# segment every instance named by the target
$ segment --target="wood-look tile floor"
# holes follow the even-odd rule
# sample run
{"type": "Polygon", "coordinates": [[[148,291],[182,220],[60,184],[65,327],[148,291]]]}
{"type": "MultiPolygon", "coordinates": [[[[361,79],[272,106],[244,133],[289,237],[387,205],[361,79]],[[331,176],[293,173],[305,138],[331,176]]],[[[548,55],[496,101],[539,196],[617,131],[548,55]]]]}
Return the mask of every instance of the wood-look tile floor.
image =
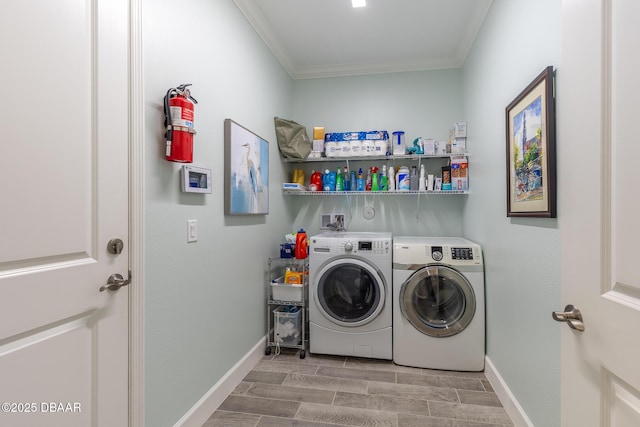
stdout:
{"type": "Polygon", "coordinates": [[[340,426],[447,427],[493,427],[513,425],[507,414],[483,373],[442,371],[398,366],[389,361],[310,354],[307,352],[305,359],[300,359],[295,350],[285,349],[281,354],[265,356],[226,399],[202,427],[281,427],[292,426],[307,427],[340,426]]]}

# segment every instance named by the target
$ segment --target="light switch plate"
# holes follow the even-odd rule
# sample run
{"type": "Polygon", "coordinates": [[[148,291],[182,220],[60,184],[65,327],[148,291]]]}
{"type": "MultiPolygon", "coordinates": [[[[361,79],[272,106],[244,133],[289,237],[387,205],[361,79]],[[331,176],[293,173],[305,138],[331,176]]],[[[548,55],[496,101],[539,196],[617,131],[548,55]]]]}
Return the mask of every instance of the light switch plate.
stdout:
{"type": "Polygon", "coordinates": [[[187,220],[187,243],[196,242],[198,238],[197,233],[197,220],[193,219],[191,220],[187,220]]]}

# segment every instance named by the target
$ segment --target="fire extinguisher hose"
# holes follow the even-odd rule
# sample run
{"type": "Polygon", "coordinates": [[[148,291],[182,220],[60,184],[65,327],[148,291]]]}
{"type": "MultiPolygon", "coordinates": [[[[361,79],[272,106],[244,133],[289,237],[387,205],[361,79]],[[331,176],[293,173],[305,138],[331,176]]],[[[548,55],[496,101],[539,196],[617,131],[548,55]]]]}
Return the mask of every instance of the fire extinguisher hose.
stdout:
{"type": "Polygon", "coordinates": [[[170,88],[167,93],[164,99],[164,104],[165,126],[166,131],[165,133],[165,137],[168,142],[172,142],[173,130],[172,121],[169,103],[171,97],[173,93],[177,93],[177,90],[174,88],[170,88]]]}

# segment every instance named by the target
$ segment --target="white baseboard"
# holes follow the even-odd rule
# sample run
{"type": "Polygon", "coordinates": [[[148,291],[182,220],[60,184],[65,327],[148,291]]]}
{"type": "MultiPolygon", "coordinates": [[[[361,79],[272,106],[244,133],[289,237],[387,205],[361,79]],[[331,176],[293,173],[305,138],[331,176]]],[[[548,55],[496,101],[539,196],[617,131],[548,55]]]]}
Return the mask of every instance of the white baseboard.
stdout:
{"type": "Polygon", "coordinates": [[[266,335],[258,341],[251,350],[250,350],[205,394],[173,427],[201,427],[202,425],[253,368],[265,354],[266,335]]]}
{"type": "Polygon", "coordinates": [[[485,356],[485,374],[487,378],[506,411],[513,422],[515,427],[534,427],[534,424],[530,420],[491,361],[488,356],[485,356]]]}

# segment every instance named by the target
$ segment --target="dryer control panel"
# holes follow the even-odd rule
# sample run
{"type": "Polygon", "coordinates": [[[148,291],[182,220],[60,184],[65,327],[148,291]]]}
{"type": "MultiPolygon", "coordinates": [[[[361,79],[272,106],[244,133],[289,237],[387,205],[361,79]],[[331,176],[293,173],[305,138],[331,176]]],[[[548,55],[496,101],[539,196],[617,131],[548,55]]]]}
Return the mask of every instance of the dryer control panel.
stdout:
{"type": "Polygon", "coordinates": [[[421,265],[426,265],[434,263],[463,267],[464,266],[483,266],[483,258],[480,245],[462,238],[438,238],[416,237],[407,236],[394,239],[392,256],[394,265],[412,266],[421,265]]]}
{"type": "Polygon", "coordinates": [[[468,247],[452,247],[451,250],[451,255],[453,260],[472,260],[474,259],[473,252],[472,248],[468,247]]]}

